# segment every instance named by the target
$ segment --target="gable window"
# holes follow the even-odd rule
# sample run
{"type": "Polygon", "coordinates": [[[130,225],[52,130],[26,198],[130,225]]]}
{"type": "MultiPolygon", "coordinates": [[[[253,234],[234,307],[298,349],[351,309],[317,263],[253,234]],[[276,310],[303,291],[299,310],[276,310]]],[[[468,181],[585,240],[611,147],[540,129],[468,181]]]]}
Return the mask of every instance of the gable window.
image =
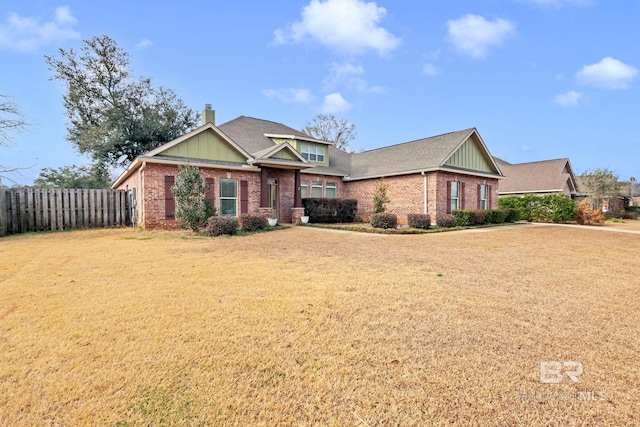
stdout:
{"type": "Polygon", "coordinates": [[[316,198],[322,198],[323,196],[323,184],[322,182],[314,181],[313,183],[312,181],[312,186],[311,197],[316,198]]]}
{"type": "Polygon", "coordinates": [[[228,216],[237,216],[238,187],[236,180],[222,179],[220,182],[220,211],[221,215],[228,216]]]}
{"type": "Polygon", "coordinates": [[[308,198],[309,196],[309,181],[301,181],[301,198],[308,198]]]}
{"type": "Polygon", "coordinates": [[[304,158],[309,161],[318,162],[324,162],[325,158],[325,154],[324,147],[318,147],[305,145],[301,145],[301,153],[304,158]]]}
{"type": "Polygon", "coordinates": [[[326,185],[326,198],[336,198],[337,196],[337,184],[335,183],[327,182],[326,185]]]}

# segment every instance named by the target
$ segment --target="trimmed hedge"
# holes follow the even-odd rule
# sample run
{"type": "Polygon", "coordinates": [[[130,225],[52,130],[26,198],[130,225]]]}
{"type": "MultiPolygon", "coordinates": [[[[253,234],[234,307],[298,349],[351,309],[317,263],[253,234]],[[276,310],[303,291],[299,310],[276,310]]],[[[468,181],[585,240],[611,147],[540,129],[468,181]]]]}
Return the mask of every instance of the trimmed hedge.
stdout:
{"type": "Polygon", "coordinates": [[[460,226],[470,226],[476,224],[476,220],[475,219],[476,215],[476,211],[472,210],[458,210],[451,212],[455,220],[455,225],[460,226]]]}
{"type": "Polygon", "coordinates": [[[305,215],[309,217],[309,223],[348,223],[353,222],[357,213],[357,200],[353,199],[314,198],[306,198],[302,200],[305,211],[305,215]]]}
{"type": "Polygon", "coordinates": [[[527,221],[554,222],[558,223],[569,222],[573,220],[576,206],[574,201],[569,196],[554,194],[542,196],[530,195],[526,195],[522,197],[516,196],[512,196],[504,197],[499,199],[499,207],[511,209],[517,211],[518,218],[527,221]]]}
{"type": "Polygon", "coordinates": [[[518,212],[513,209],[505,208],[500,210],[505,213],[505,217],[504,222],[512,223],[519,220],[518,212]]]}
{"type": "Polygon", "coordinates": [[[413,228],[424,229],[428,229],[431,225],[431,217],[427,214],[408,214],[407,216],[408,222],[408,226],[413,228]]]}
{"type": "Polygon", "coordinates": [[[389,229],[390,228],[397,228],[397,215],[390,213],[374,213],[371,218],[371,223],[372,227],[377,228],[389,229]]]}
{"type": "Polygon", "coordinates": [[[505,211],[503,210],[487,210],[485,213],[485,223],[490,224],[500,224],[505,222],[507,215],[505,211]]]}
{"type": "Polygon", "coordinates": [[[267,225],[267,218],[261,215],[251,214],[243,214],[241,216],[242,230],[248,232],[252,232],[258,230],[264,229],[267,225]]]}
{"type": "Polygon", "coordinates": [[[236,235],[238,231],[238,221],[236,217],[224,216],[212,216],[206,221],[205,232],[209,235],[213,236],[228,235],[236,235]]]}
{"type": "Polygon", "coordinates": [[[456,226],[456,219],[453,215],[444,213],[438,213],[440,212],[436,213],[436,225],[439,227],[447,228],[451,228],[456,226]]]}

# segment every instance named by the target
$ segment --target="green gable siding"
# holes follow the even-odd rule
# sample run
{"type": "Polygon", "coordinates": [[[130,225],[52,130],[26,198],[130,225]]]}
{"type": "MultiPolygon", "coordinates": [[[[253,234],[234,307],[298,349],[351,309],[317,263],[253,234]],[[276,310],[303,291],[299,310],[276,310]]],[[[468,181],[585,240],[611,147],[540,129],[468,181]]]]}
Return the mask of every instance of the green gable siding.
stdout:
{"type": "Polygon", "coordinates": [[[209,130],[199,133],[184,141],[160,153],[161,155],[165,155],[198,159],[213,160],[246,163],[246,158],[231,145],[209,129],[209,130]]]}
{"type": "Polygon", "coordinates": [[[479,147],[479,142],[471,135],[447,161],[444,165],[466,169],[494,173],[496,172],[491,163],[487,159],[479,147]]]}
{"type": "Polygon", "coordinates": [[[289,149],[284,149],[277,152],[271,156],[269,157],[273,158],[298,161],[298,158],[292,153],[291,153],[289,149]]]}

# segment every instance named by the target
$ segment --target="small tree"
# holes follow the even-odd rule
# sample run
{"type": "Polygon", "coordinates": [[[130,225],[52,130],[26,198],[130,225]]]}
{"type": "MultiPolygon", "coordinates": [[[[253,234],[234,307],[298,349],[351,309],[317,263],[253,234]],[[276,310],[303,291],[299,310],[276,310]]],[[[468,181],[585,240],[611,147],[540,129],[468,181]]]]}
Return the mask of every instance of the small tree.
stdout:
{"type": "Polygon", "coordinates": [[[377,184],[373,199],[373,203],[374,213],[382,213],[386,211],[386,204],[390,202],[390,200],[387,195],[388,188],[387,184],[382,177],[377,184]]]}
{"type": "Polygon", "coordinates": [[[171,189],[176,201],[176,207],[175,216],[179,225],[183,228],[189,228],[197,232],[204,225],[206,220],[215,213],[211,201],[206,199],[207,186],[199,168],[189,165],[180,168],[175,184],[171,189]]]}

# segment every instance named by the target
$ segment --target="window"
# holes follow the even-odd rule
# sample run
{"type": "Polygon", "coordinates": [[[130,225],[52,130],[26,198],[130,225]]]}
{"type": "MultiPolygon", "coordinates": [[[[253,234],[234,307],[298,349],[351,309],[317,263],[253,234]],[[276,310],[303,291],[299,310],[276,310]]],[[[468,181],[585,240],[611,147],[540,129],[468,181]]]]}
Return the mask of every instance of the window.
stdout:
{"type": "Polygon", "coordinates": [[[326,198],[336,198],[337,196],[337,185],[338,184],[329,182],[327,183],[326,184],[326,198]]]}
{"type": "Polygon", "coordinates": [[[450,184],[450,211],[454,211],[459,209],[459,182],[453,181],[451,181],[450,184]]]}
{"type": "Polygon", "coordinates": [[[324,147],[319,147],[303,145],[301,147],[301,153],[303,157],[307,160],[315,162],[324,162],[325,158],[325,151],[324,147]]]}
{"type": "Polygon", "coordinates": [[[308,198],[309,196],[309,182],[307,181],[301,181],[301,198],[308,198]]]}
{"type": "Polygon", "coordinates": [[[322,198],[323,196],[323,184],[324,183],[315,181],[313,182],[312,183],[312,188],[311,197],[316,198],[322,198]]]}
{"type": "Polygon", "coordinates": [[[236,180],[222,179],[220,182],[220,211],[221,215],[232,216],[237,216],[237,201],[238,193],[237,182],[236,180]]]}
{"type": "Polygon", "coordinates": [[[478,208],[482,210],[483,210],[487,209],[488,191],[487,185],[485,184],[481,184],[483,185],[479,185],[478,192],[478,208]]]}

